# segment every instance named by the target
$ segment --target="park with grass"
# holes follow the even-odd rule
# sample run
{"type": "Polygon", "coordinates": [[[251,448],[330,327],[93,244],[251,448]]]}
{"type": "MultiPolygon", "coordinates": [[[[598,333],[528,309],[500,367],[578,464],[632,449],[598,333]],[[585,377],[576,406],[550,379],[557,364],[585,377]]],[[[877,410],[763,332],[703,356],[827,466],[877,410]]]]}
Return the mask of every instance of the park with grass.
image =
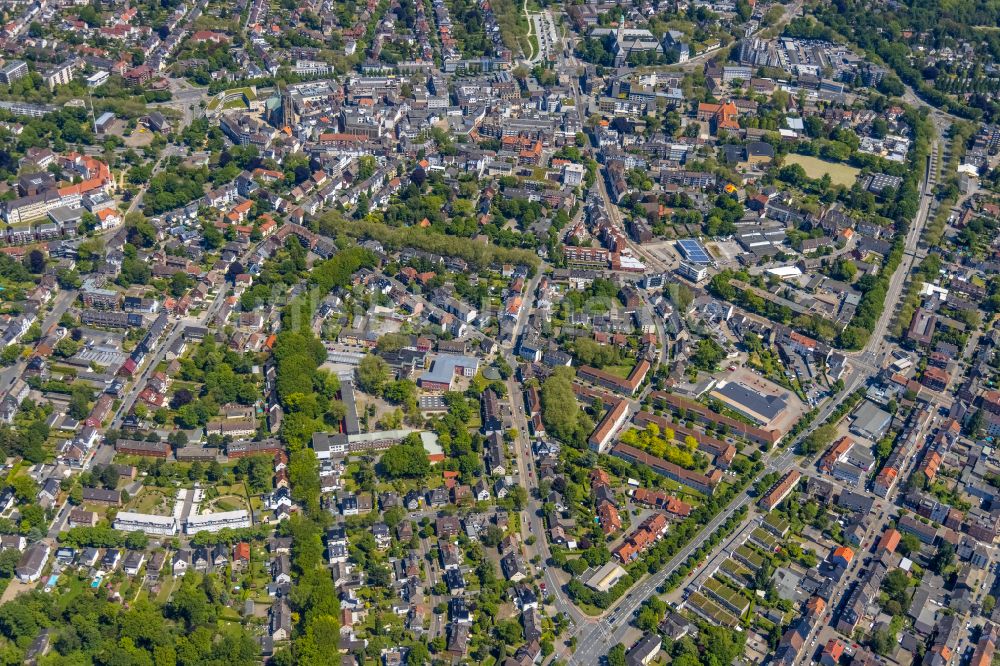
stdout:
{"type": "Polygon", "coordinates": [[[226,90],[219,93],[208,103],[206,108],[210,112],[218,112],[226,110],[241,108],[249,108],[253,102],[257,99],[256,92],[253,87],[242,87],[226,90]]]}
{"type": "Polygon", "coordinates": [[[861,171],[857,168],[841,163],[832,162],[813,156],[792,153],[785,157],[785,164],[796,164],[802,167],[808,177],[812,179],[819,179],[828,173],[833,184],[848,187],[852,187],[861,171]]]}

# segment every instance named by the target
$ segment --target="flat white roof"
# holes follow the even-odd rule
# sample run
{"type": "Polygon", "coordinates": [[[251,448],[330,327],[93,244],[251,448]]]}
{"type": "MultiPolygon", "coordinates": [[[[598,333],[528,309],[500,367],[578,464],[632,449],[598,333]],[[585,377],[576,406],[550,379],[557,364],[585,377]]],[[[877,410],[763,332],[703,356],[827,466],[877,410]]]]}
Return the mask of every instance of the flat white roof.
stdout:
{"type": "Polygon", "coordinates": [[[167,526],[171,526],[175,524],[175,520],[173,516],[163,516],[159,515],[130,512],[119,512],[116,516],[115,522],[121,521],[126,522],[157,524],[167,526]]]}
{"type": "Polygon", "coordinates": [[[244,520],[248,520],[249,516],[247,510],[238,510],[189,516],[187,520],[187,524],[196,524],[244,520]]]}
{"type": "Polygon", "coordinates": [[[791,266],[787,266],[771,268],[767,269],[766,272],[781,278],[795,277],[803,274],[800,268],[793,265],[791,266]]]}
{"type": "Polygon", "coordinates": [[[398,430],[377,431],[366,433],[360,433],[348,436],[348,442],[352,444],[356,443],[375,442],[391,439],[402,440],[410,434],[421,431],[410,429],[396,429],[398,430]]]}
{"type": "Polygon", "coordinates": [[[438,437],[436,433],[429,431],[422,431],[420,435],[423,447],[428,455],[440,455],[444,453],[443,449],[438,442],[438,437]]]}

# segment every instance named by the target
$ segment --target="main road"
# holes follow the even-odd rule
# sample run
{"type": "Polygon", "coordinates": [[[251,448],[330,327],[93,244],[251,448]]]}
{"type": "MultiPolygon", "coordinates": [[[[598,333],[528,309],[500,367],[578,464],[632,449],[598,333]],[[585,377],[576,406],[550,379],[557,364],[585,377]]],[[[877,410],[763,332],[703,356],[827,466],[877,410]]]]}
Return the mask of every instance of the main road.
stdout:
{"type": "MultiPolygon", "coordinates": [[[[625,598],[602,614],[603,622],[580,625],[574,633],[577,637],[577,647],[570,664],[596,664],[609,648],[624,639],[630,628],[629,623],[635,611],[697,550],[737,511],[751,502],[752,486],[740,493],[721,511],[659,571],[643,579],[631,589],[625,598]]],[[[775,449],[767,460],[763,474],[782,473],[795,465],[796,459],[795,453],[796,445],[829,417],[846,397],[859,387],[868,377],[867,372],[852,369],[849,379],[845,383],[845,389],[834,399],[826,403],[810,427],[803,431],[798,438],[784,449],[775,449]]]]}
{"type": "MultiPolygon", "coordinates": [[[[767,460],[764,473],[782,473],[798,465],[794,453],[797,444],[828,418],[847,397],[880,368],[888,352],[885,337],[906,282],[916,260],[916,253],[923,230],[931,213],[934,179],[931,167],[939,154],[939,144],[936,138],[932,144],[932,156],[925,168],[918,211],[904,241],[904,256],[889,282],[884,302],[886,306],[862,351],[849,354],[851,368],[843,391],[821,408],[813,424],[782,450],[773,451],[767,460]]],[[[572,635],[577,639],[576,650],[570,660],[570,664],[597,664],[610,647],[623,640],[628,632],[632,615],[688,558],[737,511],[751,502],[750,488],[740,493],[659,571],[642,579],[622,600],[597,618],[588,617],[578,623],[572,635]]],[[[624,228],[619,212],[609,196],[603,177],[599,174],[596,184],[607,214],[619,228],[624,228]]],[[[630,242],[628,247],[653,270],[663,270],[668,267],[663,260],[630,242]]],[[[580,122],[586,122],[585,97],[573,79],[572,86],[580,122]]],[[[937,131],[942,135],[950,120],[946,115],[931,110],[932,120],[937,131]]],[[[796,2],[787,9],[780,22],[787,22],[801,8],[802,2],[796,2]]],[[[565,68],[576,61],[567,49],[562,49],[562,64],[565,68]]],[[[522,456],[530,462],[530,452],[517,449],[518,465],[524,471],[522,456]]],[[[685,63],[687,68],[697,66],[708,54],[685,63]]],[[[911,92],[906,101],[919,102],[911,92]]],[[[535,536],[545,539],[541,533],[535,536]]]]}
{"type": "MultiPolygon", "coordinates": [[[[795,451],[797,444],[821,424],[840,406],[841,402],[870,377],[887,353],[885,334],[894,315],[903,287],[915,261],[914,253],[930,214],[931,205],[933,198],[929,163],[925,167],[925,174],[918,213],[905,238],[903,258],[890,279],[885,300],[885,307],[865,347],[859,352],[850,355],[852,366],[843,391],[823,406],[812,424],[782,450],[772,451],[763,473],[783,473],[796,465],[795,451]]],[[[609,648],[623,640],[628,632],[632,615],[659,586],[670,576],[735,512],[750,503],[751,497],[749,488],[739,494],[660,570],[639,582],[624,599],[603,614],[607,621],[579,625],[574,633],[579,641],[570,664],[596,664],[609,648]]],[[[938,147],[936,139],[932,145],[932,151],[936,154],[938,147]]]]}

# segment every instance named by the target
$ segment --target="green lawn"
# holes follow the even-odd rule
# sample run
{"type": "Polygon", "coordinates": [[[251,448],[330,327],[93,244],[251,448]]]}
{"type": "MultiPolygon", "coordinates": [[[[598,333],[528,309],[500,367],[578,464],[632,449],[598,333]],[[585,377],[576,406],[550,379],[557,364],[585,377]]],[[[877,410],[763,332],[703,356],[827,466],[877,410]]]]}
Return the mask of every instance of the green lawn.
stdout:
{"type": "Polygon", "coordinates": [[[248,106],[242,98],[238,97],[226,100],[231,96],[242,94],[249,101],[254,101],[257,97],[249,87],[243,87],[226,90],[220,95],[215,97],[208,103],[207,108],[211,111],[217,110],[222,103],[224,109],[236,108],[248,106]]]}
{"type": "Polygon", "coordinates": [[[603,370],[609,373],[620,377],[624,379],[627,378],[632,371],[635,364],[622,364],[620,365],[605,366],[603,370]]]}
{"type": "Polygon", "coordinates": [[[585,603],[578,601],[573,601],[577,608],[587,615],[592,617],[596,617],[602,614],[605,611],[594,605],[585,603]]]}
{"type": "Polygon", "coordinates": [[[242,509],[246,509],[246,499],[240,495],[227,494],[219,497],[208,502],[215,511],[230,511],[242,509]]]}
{"type": "Polygon", "coordinates": [[[161,587],[156,597],[156,601],[159,603],[166,603],[175,587],[179,582],[180,579],[175,579],[169,574],[168,567],[165,566],[160,578],[161,587]]]}
{"type": "Polygon", "coordinates": [[[129,503],[129,509],[134,512],[151,514],[166,515],[170,515],[173,510],[173,498],[169,496],[161,490],[148,487],[144,487],[141,493],[129,503]]]}
{"type": "Polygon", "coordinates": [[[848,187],[852,186],[856,180],[861,170],[845,164],[829,162],[816,157],[797,154],[788,154],[785,159],[785,164],[797,164],[803,167],[808,177],[814,179],[818,179],[828,173],[834,185],[844,185],[848,187]]]}
{"type": "Polygon", "coordinates": [[[56,589],[58,596],[57,607],[61,610],[65,610],[73,600],[89,587],[91,581],[75,575],[65,573],[61,575],[56,589]]]}

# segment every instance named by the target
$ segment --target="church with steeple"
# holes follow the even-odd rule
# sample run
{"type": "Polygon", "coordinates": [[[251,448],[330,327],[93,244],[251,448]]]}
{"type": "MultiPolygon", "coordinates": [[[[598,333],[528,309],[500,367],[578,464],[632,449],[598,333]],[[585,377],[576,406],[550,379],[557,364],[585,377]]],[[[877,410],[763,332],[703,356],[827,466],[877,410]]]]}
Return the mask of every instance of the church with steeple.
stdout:
{"type": "Polygon", "coordinates": [[[590,36],[602,39],[607,36],[613,34],[615,38],[614,46],[615,60],[615,66],[620,67],[625,65],[629,56],[635,53],[655,51],[659,56],[664,53],[662,45],[658,39],[647,29],[627,28],[623,11],[616,29],[606,28],[599,28],[591,31],[590,36]]]}

